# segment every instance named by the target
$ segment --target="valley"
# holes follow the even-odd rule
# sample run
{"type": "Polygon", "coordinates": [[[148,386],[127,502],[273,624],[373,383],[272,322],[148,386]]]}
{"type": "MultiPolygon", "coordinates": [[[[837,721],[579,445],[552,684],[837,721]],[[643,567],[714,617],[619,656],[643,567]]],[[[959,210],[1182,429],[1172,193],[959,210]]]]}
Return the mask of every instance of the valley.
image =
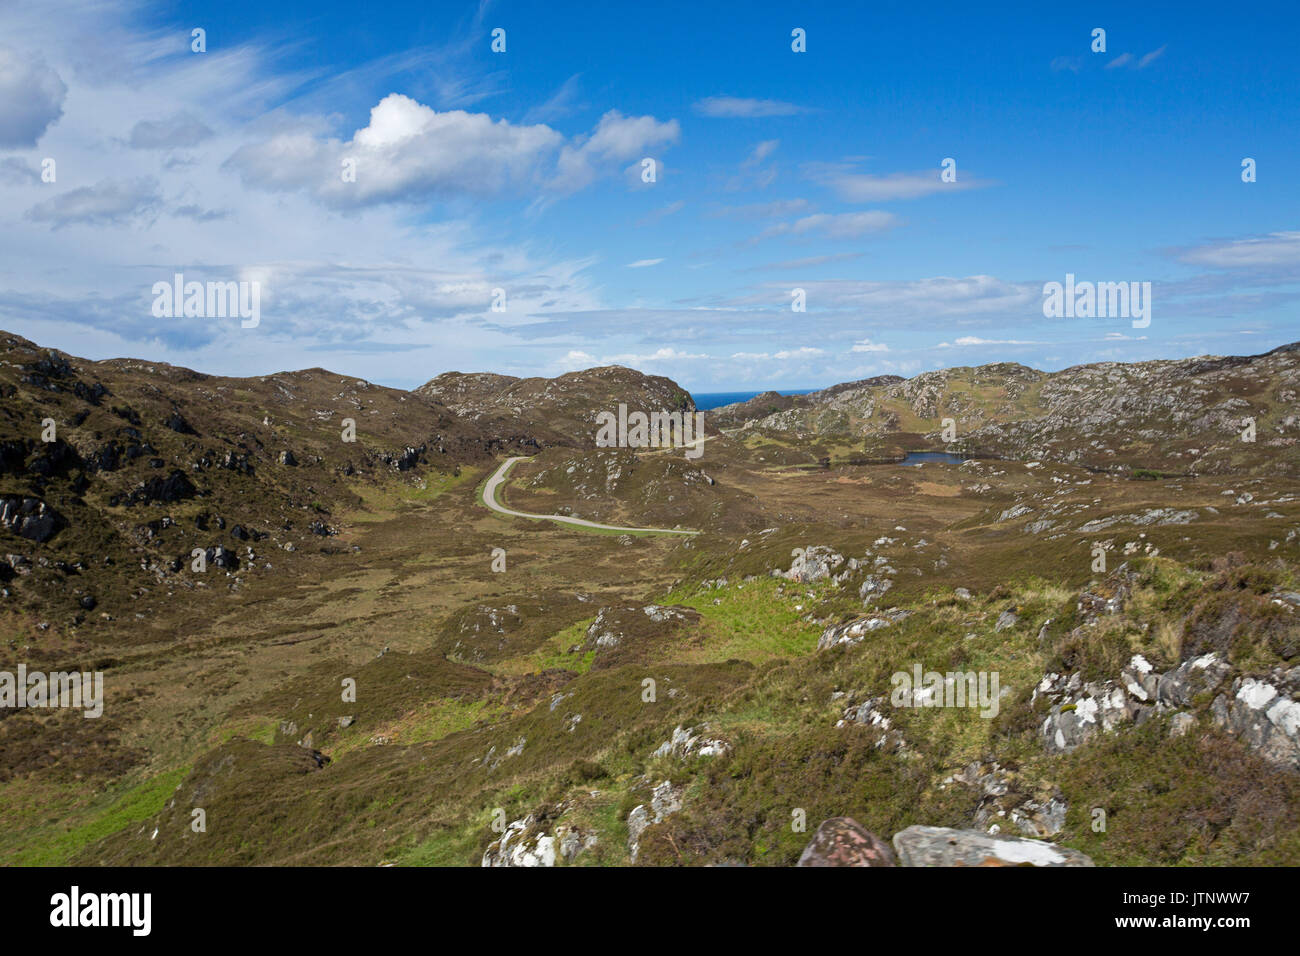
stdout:
{"type": "Polygon", "coordinates": [[[1043,841],[1047,858],[1106,865],[1294,865],[1300,861],[1300,461],[1300,352],[1074,368],[1050,374],[1007,364],[886,378],[706,411],[703,451],[596,447],[597,413],[614,407],[693,413],[691,396],[670,380],[611,366],[544,380],[448,373],[409,393],[317,369],[237,380],[136,360],[90,362],[0,332],[0,668],[103,673],[103,716],[63,710],[0,710],[0,858],[9,864],[168,865],[794,865],[824,819],[846,817],[922,859],[937,828],[1043,841]],[[897,673],[996,676],[997,708],[891,703],[897,673]]]}

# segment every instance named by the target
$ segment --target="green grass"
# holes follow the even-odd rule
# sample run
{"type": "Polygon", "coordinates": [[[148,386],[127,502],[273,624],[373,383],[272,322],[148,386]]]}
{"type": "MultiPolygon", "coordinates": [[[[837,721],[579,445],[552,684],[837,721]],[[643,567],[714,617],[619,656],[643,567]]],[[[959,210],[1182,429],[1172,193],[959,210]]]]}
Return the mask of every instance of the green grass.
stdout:
{"type": "Polygon", "coordinates": [[[136,785],[117,796],[91,816],[91,820],[57,834],[34,832],[32,843],[15,854],[10,861],[18,865],[41,866],[65,865],[90,844],[148,818],[162,809],[168,799],[191,770],[187,765],[168,771],[136,785]]]}

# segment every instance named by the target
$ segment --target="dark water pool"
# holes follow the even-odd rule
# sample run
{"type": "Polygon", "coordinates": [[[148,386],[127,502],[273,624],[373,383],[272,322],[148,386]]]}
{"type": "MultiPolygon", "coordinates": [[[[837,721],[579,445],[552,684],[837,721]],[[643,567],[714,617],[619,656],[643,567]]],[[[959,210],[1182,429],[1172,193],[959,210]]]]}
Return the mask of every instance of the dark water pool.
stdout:
{"type": "Polygon", "coordinates": [[[908,452],[899,464],[907,466],[919,466],[927,462],[938,462],[959,464],[968,459],[964,456],[943,452],[908,452]]]}

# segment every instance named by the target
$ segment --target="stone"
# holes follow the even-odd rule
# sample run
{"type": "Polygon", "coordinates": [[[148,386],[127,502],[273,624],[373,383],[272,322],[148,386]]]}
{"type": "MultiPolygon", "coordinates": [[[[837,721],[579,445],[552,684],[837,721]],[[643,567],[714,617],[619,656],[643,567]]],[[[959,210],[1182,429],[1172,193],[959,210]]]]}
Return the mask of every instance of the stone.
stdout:
{"type": "Polygon", "coordinates": [[[895,855],[888,844],[849,817],[832,817],[822,822],[801,855],[797,865],[803,867],[853,866],[865,867],[891,867],[896,865],[895,855]]]}
{"type": "Polygon", "coordinates": [[[893,842],[901,866],[1023,866],[1046,867],[1095,866],[1091,859],[1079,851],[1038,840],[989,834],[979,831],[923,826],[912,826],[894,835],[893,842]]]}
{"type": "Polygon", "coordinates": [[[861,641],[868,633],[891,626],[892,622],[888,617],[872,616],[829,627],[823,632],[816,649],[820,651],[842,644],[855,644],[861,641]]]}

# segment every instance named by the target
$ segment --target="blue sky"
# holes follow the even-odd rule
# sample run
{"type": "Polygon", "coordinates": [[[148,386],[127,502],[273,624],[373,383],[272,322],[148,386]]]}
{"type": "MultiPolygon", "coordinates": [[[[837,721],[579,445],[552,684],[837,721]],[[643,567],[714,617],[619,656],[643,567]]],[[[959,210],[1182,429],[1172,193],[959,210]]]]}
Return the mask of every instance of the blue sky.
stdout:
{"type": "Polygon", "coordinates": [[[0,327],[89,358],[132,356],[240,376],[316,365],[407,388],[449,369],[547,375],[613,362],[672,377],[694,391],[818,386],[873,375],[1011,360],[1050,370],[1089,361],[1254,353],[1300,338],[1300,91],[1294,47],[1300,15],[1294,4],[998,4],[993,12],[968,5],[686,4],[385,3],[0,4],[0,327]],[[255,329],[228,318],[155,318],[151,287],[178,272],[195,281],[259,281],[262,319],[255,329]],[[1126,317],[1045,319],[1042,286],[1069,273],[1084,281],[1152,283],[1151,325],[1137,330],[1126,317]],[[956,160],[957,182],[940,181],[942,159],[956,160]],[[193,28],[206,30],[206,53],[190,50],[193,28]],[[791,51],[792,29],[805,30],[807,52],[791,51]],[[1243,158],[1256,160],[1257,181],[1242,182],[1243,158]],[[1106,52],[1092,52],[1094,28],[1106,30],[1106,52]],[[341,180],[342,160],[356,161],[356,182],[341,180]],[[806,312],[791,311],[793,289],[805,290],[806,312]],[[505,29],[505,53],[490,50],[495,28],[505,29]],[[44,159],[56,160],[55,182],[40,179],[44,159]],[[505,290],[505,312],[489,308],[496,288],[505,290]],[[657,164],[653,184],[640,175],[645,158],[657,164]]]}

